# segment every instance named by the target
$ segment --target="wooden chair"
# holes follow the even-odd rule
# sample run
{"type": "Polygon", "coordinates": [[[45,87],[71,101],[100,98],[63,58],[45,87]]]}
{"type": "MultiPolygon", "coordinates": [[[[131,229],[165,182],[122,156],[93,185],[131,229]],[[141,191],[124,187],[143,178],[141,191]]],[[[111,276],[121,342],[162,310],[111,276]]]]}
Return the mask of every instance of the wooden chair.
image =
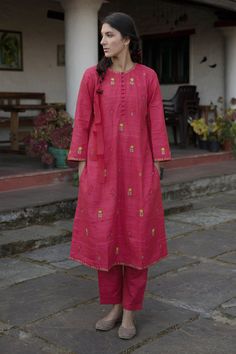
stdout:
{"type": "Polygon", "coordinates": [[[178,145],[177,130],[179,130],[180,140],[180,147],[186,147],[187,143],[187,128],[188,124],[187,119],[187,108],[189,111],[192,104],[192,109],[198,109],[199,101],[198,93],[196,90],[196,86],[192,85],[182,85],[184,86],[179,86],[176,93],[172,98],[167,100],[163,100],[165,118],[166,124],[172,127],[173,131],[174,141],[175,145],[178,145]],[[189,102],[189,106],[187,103],[185,102],[189,102]]]}

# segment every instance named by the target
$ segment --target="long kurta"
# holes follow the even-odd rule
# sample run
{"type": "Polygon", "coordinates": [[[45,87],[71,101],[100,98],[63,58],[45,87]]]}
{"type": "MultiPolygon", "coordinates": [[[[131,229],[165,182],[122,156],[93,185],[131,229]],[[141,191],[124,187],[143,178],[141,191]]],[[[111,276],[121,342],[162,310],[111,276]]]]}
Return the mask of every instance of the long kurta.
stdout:
{"type": "Polygon", "coordinates": [[[143,269],[168,255],[159,174],[153,160],[170,160],[170,152],[163,112],[162,99],[158,79],[155,71],[141,64],[136,64],[133,68],[126,72],[115,72],[109,68],[101,85],[102,92],[99,96],[96,92],[98,77],[95,66],[86,70],[82,79],[78,96],[72,140],[68,160],[86,160],[86,164],[81,174],[78,193],[78,201],[74,221],[70,257],[72,259],[99,270],[109,270],[112,266],[120,264],[131,266],[138,269],[143,269]]]}

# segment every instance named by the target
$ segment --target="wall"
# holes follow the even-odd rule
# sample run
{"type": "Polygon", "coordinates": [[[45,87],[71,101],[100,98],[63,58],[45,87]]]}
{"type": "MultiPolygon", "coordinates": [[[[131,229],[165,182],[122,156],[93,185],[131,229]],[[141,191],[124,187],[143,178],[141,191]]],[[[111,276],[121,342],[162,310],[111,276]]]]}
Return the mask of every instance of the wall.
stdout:
{"type": "Polygon", "coordinates": [[[65,71],[63,66],[57,66],[57,44],[64,44],[64,22],[47,18],[47,11],[50,10],[62,11],[60,4],[54,1],[46,0],[1,0],[0,5],[0,29],[21,31],[23,38],[23,62],[24,70],[19,72],[15,71],[0,71],[0,80],[1,84],[0,91],[30,91],[45,92],[47,101],[50,102],[65,102],[65,71]]]}
{"type": "MultiPolygon", "coordinates": [[[[155,1],[151,0],[139,1],[132,0],[128,1],[122,0],[117,0],[110,3],[103,4],[99,14],[101,18],[110,12],[115,11],[123,11],[133,16],[137,25],[140,35],[195,29],[195,34],[190,36],[190,84],[196,84],[199,92],[201,104],[208,104],[212,101],[216,103],[219,96],[224,96],[224,38],[222,32],[213,26],[216,19],[213,11],[199,6],[175,4],[167,1],[155,1]],[[175,21],[184,15],[188,16],[186,21],[179,21],[176,25],[175,21]],[[204,63],[200,64],[201,59],[206,56],[208,60],[204,63]],[[217,64],[216,68],[209,68],[213,64],[217,64]]],[[[162,93],[164,98],[169,98],[173,96],[178,86],[176,85],[162,85],[162,93]]]]}
{"type": "MultiPolygon", "coordinates": [[[[21,31],[23,39],[23,71],[0,71],[0,91],[38,92],[45,92],[47,102],[65,102],[65,68],[62,66],[57,66],[57,44],[64,44],[64,22],[47,18],[47,10],[63,11],[60,4],[54,1],[46,0],[1,0],[0,5],[0,29],[5,30],[21,31]]],[[[0,134],[0,141],[9,140],[9,129],[1,129],[0,134]]],[[[8,116],[5,112],[3,116],[8,116]]]]}

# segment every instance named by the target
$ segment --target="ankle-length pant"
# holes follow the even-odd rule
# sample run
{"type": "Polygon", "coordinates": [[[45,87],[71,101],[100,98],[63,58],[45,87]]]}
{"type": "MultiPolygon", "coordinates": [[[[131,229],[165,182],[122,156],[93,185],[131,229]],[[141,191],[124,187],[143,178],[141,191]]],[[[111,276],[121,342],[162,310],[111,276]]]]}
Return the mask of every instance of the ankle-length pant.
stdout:
{"type": "Polygon", "coordinates": [[[138,310],[142,309],[144,294],[147,282],[147,277],[148,269],[144,269],[140,270],[127,266],[118,265],[113,267],[108,271],[98,271],[98,280],[100,299],[100,304],[122,304],[123,308],[129,310],[138,310]]]}

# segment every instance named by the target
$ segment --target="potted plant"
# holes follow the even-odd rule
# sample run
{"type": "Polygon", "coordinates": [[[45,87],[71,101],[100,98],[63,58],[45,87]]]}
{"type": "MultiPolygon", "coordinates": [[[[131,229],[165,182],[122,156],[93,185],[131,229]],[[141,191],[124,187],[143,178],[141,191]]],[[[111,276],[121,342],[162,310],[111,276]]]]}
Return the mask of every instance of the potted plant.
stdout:
{"type": "Polygon", "coordinates": [[[207,140],[209,131],[208,130],[208,126],[206,123],[204,118],[194,119],[191,118],[191,116],[188,120],[188,122],[193,129],[194,133],[197,135],[198,139],[198,144],[200,149],[207,149],[208,145],[207,144],[207,140]]]}
{"type": "Polygon", "coordinates": [[[224,150],[228,151],[231,150],[235,150],[236,148],[236,140],[235,142],[236,134],[235,130],[236,120],[236,110],[234,109],[229,109],[224,113],[225,114],[218,117],[219,120],[221,125],[221,137],[220,137],[222,145],[224,146],[224,150]]]}
{"type": "Polygon", "coordinates": [[[25,139],[26,151],[30,156],[40,157],[43,164],[51,165],[53,162],[54,158],[56,162],[56,167],[61,168],[66,168],[67,164],[66,162],[68,151],[70,145],[72,133],[72,118],[63,110],[58,111],[53,108],[49,108],[46,112],[39,115],[34,119],[34,128],[30,135],[25,139]]]}
{"type": "Polygon", "coordinates": [[[208,150],[212,152],[218,152],[220,149],[220,141],[222,128],[221,121],[218,116],[215,121],[209,123],[208,128],[208,150]]]}
{"type": "Polygon", "coordinates": [[[236,120],[234,120],[232,124],[231,131],[232,133],[231,138],[232,146],[232,150],[234,154],[235,157],[236,155],[236,120]]]}

